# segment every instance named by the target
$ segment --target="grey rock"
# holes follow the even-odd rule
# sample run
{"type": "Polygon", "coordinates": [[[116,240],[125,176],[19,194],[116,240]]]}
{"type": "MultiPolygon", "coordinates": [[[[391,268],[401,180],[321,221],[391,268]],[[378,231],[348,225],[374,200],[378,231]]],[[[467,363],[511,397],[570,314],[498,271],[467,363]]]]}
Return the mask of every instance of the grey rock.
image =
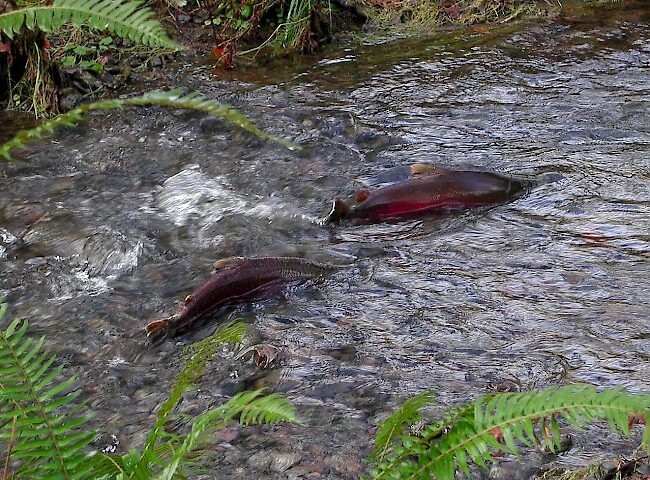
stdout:
{"type": "Polygon", "coordinates": [[[255,469],[264,471],[268,470],[272,460],[271,456],[268,451],[260,450],[251,456],[247,461],[248,465],[255,469]]]}
{"type": "Polygon", "coordinates": [[[154,68],[163,66],[163,59],[160,57],[154,57],[156,58],[152,58],[149,62],[149,66],[154,68]]]}
{"type": "Polygon", "coordinates": [[[275,472],[280,473],[285,471],[297,463],[302,459],[302,455],[295,453],[284,453],[278,452],[271,455],[270,469],[275,472]]]}
{"type": "Polygon", "coordinates": [[[222,121],[212,116],[207,116],[200,121],[199,124],[200,131],[205,134],[215,133],[224,129],[224,125],[222,121]]]}
{"type": "Polygon", "coordinates": [[[489,480],[528,480],[537,472],[538,467],[528,464],[524,464],[514,461],[510,462],[499,462],[494,464],[490,470],[488,477],[489,480]]]}
{"type": "Polygon", "coordinates": [[[82,102],[84,98],[83,94],[80,93],[72,89],[68,89],[67,91],[64,90],[61,95],[60,102],[59,104],[62,111],[66,111],[70,110],[74,108],[82,102]]]}
{"type": "Polygon", "coordinates": [[[99,76],[100,80],[106,85],[109,85],[113,83],[113,76],[109,73],[105,71],[102,71],[99,76]]]}

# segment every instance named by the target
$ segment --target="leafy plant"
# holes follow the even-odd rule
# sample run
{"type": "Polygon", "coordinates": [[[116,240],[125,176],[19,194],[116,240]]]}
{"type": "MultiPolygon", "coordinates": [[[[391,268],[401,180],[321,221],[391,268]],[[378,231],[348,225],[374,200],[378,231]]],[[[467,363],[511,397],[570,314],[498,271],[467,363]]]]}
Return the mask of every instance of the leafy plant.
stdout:
{"type": "MultiPolygon", "coordinates": [[[[93,452],[84,453],[96,434],[82,429],[89,418],[83,402],[75,403],[81,392],[74,387],[75,376],[65,378],[63,365],[55,366],[55,356],[41,351],[44,339],[36,341],[26,336],[28,321],[14,320],[0,335],[0,444],[5,452],[3,478],[24,479],[136,479],[140,480],[186,478],[182,470],[188,463],[188,457],[206,438],[206,433],[236,420],[244,425],[296,420],[294,409],[282,396],[275,394],[263,396],[261,390],[244,392],[196,417],[186,435],[170,434],[164,428],[181,396],[199,377],[202,370],[219,345],[225,342],[240,342],[245,328],[242,323],[233,323],[219,329],[210,337],[191,348],[185,359],[185,364],[175,381],[168,398],[158,409],[155,423],[140,451],[133,449],[123,455],[93,452]]],[[[0,305],[0,321],[6,312],[6,304],[0,305]]]]}
{"type": "Polygon", "coordinates": [[[78,26],[85,26],[99,30],[106,30],[115,35],[146,45],[166,48],[179,51],[182,47],[168,37],[159,21],[154,19],[154,12],[149,8],[140,8],[142,3],[138,1],[102,0],[55,0],[52,5],[31,6],[0,14],[0,32],[4,33],[10,38],[21,31],[24,25],[31,30],[39,29],[45,32],[56,30],[68,23],[78,26]]]}
{"type": "Polygon", "coordinates": [[[60,48],[59,60],[64,67],[72,67],[76,65],[82,68],[91,70],[96,72],[100,72],[104,69],[101,60],[101,55],[109,51],[113,45],[113,38],[109,36],[100,38],[96,45],[89,44],[84,45],[73,43],[69,43],[60,48]]]}
{"type": "MultiPolygon", "coordinates": [[[[56,58],[58,51],[49,51],[50,43],[44,32],[58,32],[66,25],[100,31],[107,31],[114,36],[129,40],[147,47],[173,51],[184,48],[170,39],[150,8],[142,6],[141,0],[56,0],[50,5],[39,3],[25,5],[18,9],[11,0],[6,0],[10,8],[0,15],[0,52],[6,52],[0,56],[0,100],[6,101],[6,108],[31,111],[36,117],[50,115],[59,112],[60,77],[52,64],[52,53],[56,58]]],[[[95,59],[82,58],[83,53],[66,54],[62,60],[65,66],[78,65],[96,72],[101,70],[103,64],[95,59]]],[[[106,45],[94,47],[99,50],[106,45]]]]}
{"type": "Polygon", "coordinates": [[[375,435],[375,448],[370,458],[382,460],[389,450],[392,442],[395,436],[403,431],[405,425],[413,425],[422,418],[418,410],[425,405],[431,403],[434,399],[434,395],[432,391],[425,391],[408,399],[392,414],[381,423],[375,435]]]}
{"type": "Polygon", "coordinates": [[[316,0],[290,0],[286,13],[283,27],[278,39],[282,47],[299,47],[307,41],[306,37],[308,32],[312,14],[316,5],[316,0]]]}
{"type": "MultiPolygon", "coordinates": [[[[94,434],[80,429],[89,419],[87,412],[80,413],[84,404],[74,404],[82,391],[74,388],[75,376],[63,377],[63,366],[54,366],[55,356],[41,351],[45,337],[35,340],[25,336],[28,326],[28,321],[14,320],[0,335],[0,440],[7,445],[7,457],[21,462],[20,468],[14,475],[25,478],[53,478],[59,476],[72,479],[82,477],[79,467],[85,456],[82,450],[94,439],[94,434]]],[[[4,303],[0,308],[0,321],[4,315],[7,307],[4,303]]]]}
{"type": "MultiPolygon", "coordinates": [[[[218,55],[225,66],[232,67],[234,54],[243,55],[254,52],[258,52],[265,47],[270,46],[277,50],[284,50],[290,48],[299,48],[305,50],[311,50],[317,46],[315,35],[311,30],[312,24],[316,18],[316,13],[322,10],[320,0],[222,0],[217,2],[215,8],[210,11],[211,18],[205,21],[206,25],[212,26],[217,46],[212,52],[218,55]],[[256,47],[243,51],[237,52],[238,41],[255,31],[265,32],[268,27],[273,29],[268,38],[256,47]]],[[[327,2],[331,11],[331,5],[329,0],[327,2]]]]}
{"type": "Polygon", "coordinates": [[[197,93],[183,95],[179,89],[165,91],[156,90],[143,95],[124,99],[109,99],[81,105],[76,108],[42,123],[34,128],[20,131],[11,139],[0,146],[0,155],[9,161],[13,160],[10,154],[11,149],[22,147],[29,141],[43,137],[46,133],[52,133],[56,127],[73,125],[82,119],[85,113],[91,111],[115,109],[131,106],[146,106],[155,105],[173,108],[193,109],[217,116],[244,129],[260,137],[274,141],[290,149],[299,149],[300,147],[288,141],[259,130],[251,121],[237,110],[209,99],[197,93]]]}
{"type": "Polygon", "coordinates": [[[612,429],[630,436],[632,426],[637,423],[645,424],[642,441],[650,452],[650,430],[647,426],[647,419],[650,412],[650,394],[628,394],[617,388],[600,391],[589,385],[570,385],[522,393],[501,393],[489,395],[450,411],[442,418],[427,425],[417,434],[408,433],[403,430],[420,416],[416,410],[433,399],[429,394],[423,394],[410,400],[382,423],[378,430],[373,466],[371,472],[373,478],[400,479],[434,478],[438,480],[454,479],[456,468],[468,475],[470,461],[484,468],[493,458],[493,450],[519,455],[518,441],[531,447],[543,443],[552,451],[556,451],[560,444],[558,420],[562,418],[579,429],[593,419],[605,419],[612,429]]]}

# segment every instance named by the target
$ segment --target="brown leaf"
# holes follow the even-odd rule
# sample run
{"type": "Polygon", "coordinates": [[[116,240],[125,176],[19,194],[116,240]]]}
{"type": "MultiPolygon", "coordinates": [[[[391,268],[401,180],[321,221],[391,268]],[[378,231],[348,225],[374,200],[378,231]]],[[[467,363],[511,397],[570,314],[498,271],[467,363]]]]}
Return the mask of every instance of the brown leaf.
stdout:
{"type": "Polygon", "coordinates": [[[281,353],[281,349],[269,344],[259,344],[247,348],[236,357],[239,358],[243,358],[252,352],[252,357],[257,367],[264,369],[270,366],[278,357],[281,353]]]}
{"type": "Polygon", "coordinates": [[[498,427],[494,427],[493,429],[492,427],[491,433],[497,442],[502,443],[503,441],[503,434],[500,428],[498,427]]]}
{"type": "Polygon", "coordinates": [[[451,20],[457,20],[460,16],[460,10],[458,6],[454,3],[455,4],[447,4],[442,7],[443,10],[451,20]]]}
{"type": "Polygon", "coordinates": [[[480,34],[487,35],[491,34],[492,32],[486,28],[484,26],[475,24],[468,27],[468,30],[472,31],[472,32],[480,34]]]}

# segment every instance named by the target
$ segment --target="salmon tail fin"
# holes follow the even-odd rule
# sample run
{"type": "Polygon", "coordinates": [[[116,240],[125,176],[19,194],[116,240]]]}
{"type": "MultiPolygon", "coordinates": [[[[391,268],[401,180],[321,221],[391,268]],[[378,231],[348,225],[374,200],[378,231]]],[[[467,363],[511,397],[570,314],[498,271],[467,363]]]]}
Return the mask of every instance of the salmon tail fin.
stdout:
{"type": "Polygon", "coordinates": [[[506,191],[506,195],[511,198],[515,199],[520,197],[529,192],[533,185],[531,181],[517,179],[515,178],[510,178],[508,181],[508,185],[506,191]]]}
{"type": "Polygon", "coordinates": [[[424,163],[415,163],[410,166],[410,172],[411,176],[426,175],[433,175],[442,173],[446,170],[436,165],[424,163]]]}
{"type": "Polygon", "coordinates": [[[165,318],[153,321],[147,324],[144,328],[147,334],[147,338],[155,338],[163,336],[167,334],[170,329],[171,322],[178,318],[178,315],[172,315],[172,316],[165,318]]]}
{"type": "Polygon", "coordinates": [[[337,197],[333,202],[333,206],[331,211],[325,220],[325,223],[334,223],[340,221],[340,220],[349,216],[351,211],[350,207],[344,203],[341,199],[337,197]]]}

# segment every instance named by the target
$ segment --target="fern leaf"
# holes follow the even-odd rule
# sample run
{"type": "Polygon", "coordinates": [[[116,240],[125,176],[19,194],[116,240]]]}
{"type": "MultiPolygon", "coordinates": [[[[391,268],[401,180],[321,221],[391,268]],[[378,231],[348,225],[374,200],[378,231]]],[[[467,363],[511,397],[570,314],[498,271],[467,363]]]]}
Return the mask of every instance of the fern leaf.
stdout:
{"type": "Polygon", "coordinates": [[[234,321],[219,327],[213,334],[205,338],[186,347],[185,352],[185,364],[193,363],[192,369],[196,369],[200,370],[210,357],[214,354],[216,347],[227,343],[234,344],[241,344],[246,330],[245,324],[240,321],[234,321]],[[195,365],[194,363],[200,363],[201,366],[195,365]]]}
{"type": "MultiPolygon", "coordinates": [[[[26,478],[62,478],[67,479],[82,478],[82,473],[76,468],[85,457],[82,450],[94,439],[94,434],[80,429],[88,420],[88,415],[74,415],[74,403],[79,391],[64,392],[73,387],[74,377],[61,380],[62,366],[52,367],[55,359],[53,355],[41,352],[43,338],[35,341],[25,336],[28,326],[28,321],[14,320],[4,331],[0,331],[0,369],[3,373],[0,383],[0,439],[14,439],[11,454],[12,458],[22,461],[15,476],[26,478]]],[[[0,305],[0,321],[6,310],[6,305],[0,305]]]]}
{"type": "Polygon", "coordinates": [[[433,391],[424,391],[408,399],[392,414],[378,425],[377,431],[375,435],[375,447],[370,459],[377,459],[382,460],[386,454],[396,434],[401,433],[405,426],[410,426],[417,422],[420,418],[419,409],[425,405],[431,403],[434,399],[433,391]]]}
{"type": "Polygon", "coordinates": [[[283,421],[292,422],[298,422],[295,412],[295,408],[282,396],[276,393],[257,398],[242,407],[239,419],[240,423],[244,425],[257,424],[267,424],[278,423],[283,421]]]}
{"type": "Polygon", "coordinates": [[[153,11],[149,8],[140,8],[143,2],[139,1],[101,0],[55,0],[52,5],[28,7],[0,14],[0,32],[5,33],[10,39],[21,30],[23,25],[32,30],[38,28],[44,32],[48,32],[59,29],[66,23],[70,23],[76,26],[86,26],[99,30],[107,30],[111,33],[122,38],[127,38],[135,42],[154,47],[160,47],[172,50],[179,50],[183,48],[169,38],[159,21],[155,20],[153,11]]]}
{"type": "MultiPolygon", "coordinates": [[[[198,379],[209,359],[215,352],[217,348],[225,343],[241,343],[245,330],[245,325],[241,322],[232,322],[221,326],[210,336],[188,347],[185,352],[184,365],[181,371],[176,377],[169,396],[161,405],[156,414],[156,419],[153,427],[145,440],[145,444],[139,455],[139,460],[131,463],[129,471],[138,469],[148,474],[150,466],[157,463],[159,458],[157,451],[161,446],[156,443],[167,436],[164,426],[182,395],[188,388],[190,384],[198,379]]],[[[164,445],[170,446],[168,442],[164,445]]]]}
{"type": "Polygon", "coordinates": [[[194,422],[191,430],[185,438],[181,446],[177,448],[169,464],[157,478],[157,480],[171,480],[176,473],[183,459],[200,444],[204,432],[209,428],[219,428],[238,415],[240,416],[240,422],[247,425],[251,423],[277,423],[281,421],[297,421],[293,407],[288,401],[278,394],[273,394],[266,396],[260,396],[263,390],[256,390],[239,393],[224,404],[197,417],[194,422]]]}
{"type": "Polygon", "coordinates": [[[13,160],[10,154],[12,149],[22,147],[31,140],[41,138],[46,134],[52,132],[57,126],[70,126],[81,120],[86,112],[122,108],[132,106],[149,106],[156,105],[173,108],[191,109],[204,112],[221,118],[253,134],[280,144],[292,150],[299,150],[300,147],[290,142],[257,129],[251,121],[237,110],[211,100],[197,93],[183,95],[179,89],[175,89],[167,91],[156,90],[143,95],[124,99],[110,99],[84,104],[70,111],[46,121],[34,128],[20,131],[10,140],[0,146],[0,155],[9,161],[13,160]]]}
{"type": "MultiPolygon", "coordinates": [[[[430,477],[440,480],[453,480],[457,466],[463,472],[468,473],[468,460],[486,469],[492,458],[492,451],[499,450],[514,454],[519,454],[518,443],[536,444],[539,435],[551,450],[559,448],[560,436],[557,419],[561,417],[578,428],[595,419],[606,420],[613,430],[628,435],[630,418],[645,422],[650,415],[650,395],[625,393],[620,389],[610,389],[599,392],[592,386],[580,385],[571,385],[560,388],[555,387],[533,392],[496,394],[484,397],[457,410],[448,420],[444,429],[439,429],[440,421],[425,429],[419,436],[403,435],[385,458],[370,470],[374,478],[415,479],[430,477]],[[535,433],[536,425],[540,435],[535,433]]],[[[649,451],[650,429],[645,426],[642,439],[649,451]]]]}

